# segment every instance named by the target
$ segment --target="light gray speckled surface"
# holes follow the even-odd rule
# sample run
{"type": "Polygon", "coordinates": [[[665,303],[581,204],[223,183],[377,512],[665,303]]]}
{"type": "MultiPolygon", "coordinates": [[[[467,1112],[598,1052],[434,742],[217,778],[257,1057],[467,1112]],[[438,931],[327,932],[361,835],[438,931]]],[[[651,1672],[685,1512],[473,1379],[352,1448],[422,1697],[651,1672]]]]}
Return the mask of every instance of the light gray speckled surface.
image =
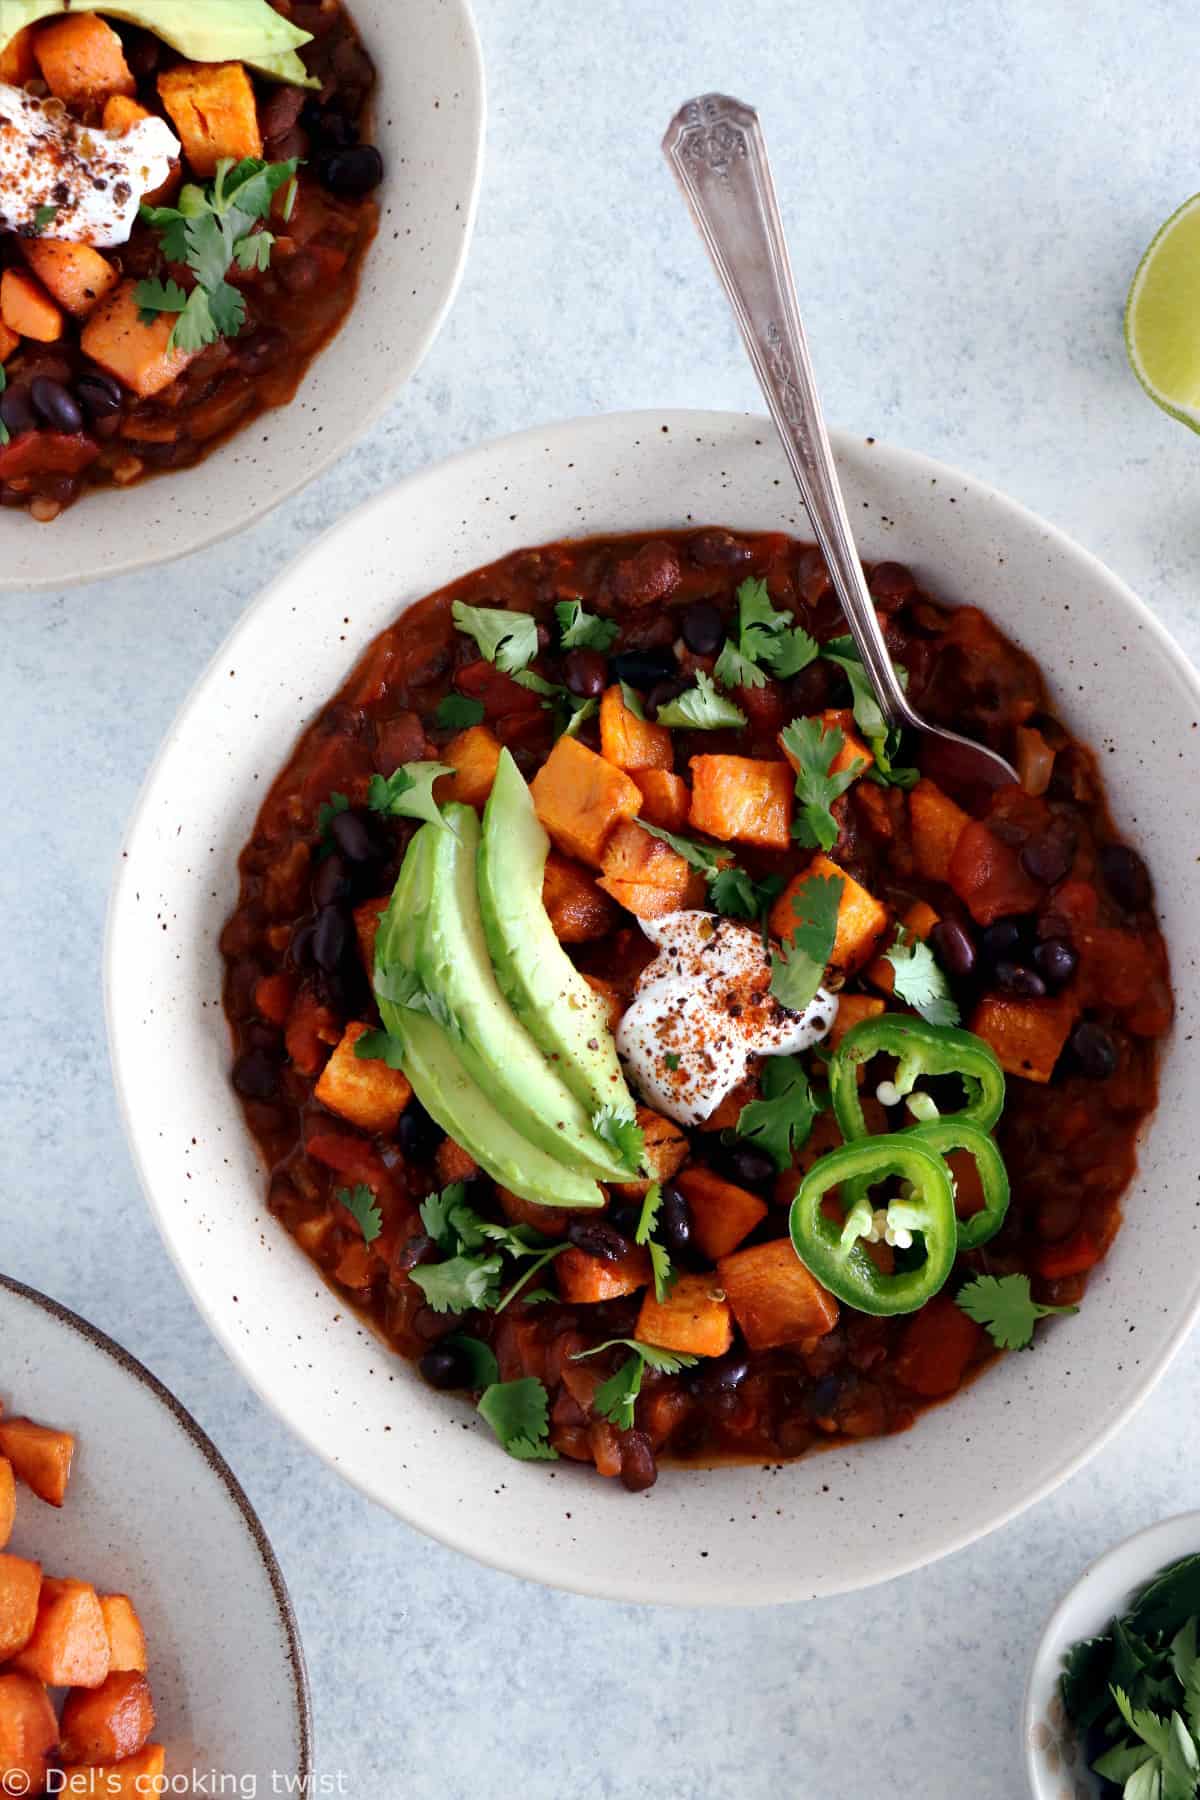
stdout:
{"type": "Polygon", "coordinates": [[[116,1123],[102,1033],[97,959],[109,876],[121,829],[153,750],[194,677],[250,595],[324,525],[395,476],[480,438],[552,416],[653,403],[753,407],[757,398],[695,239],[657,155],[658,134],[682,97],[724,85],[759,103],[769,132],[813,349],[833,419],[959,461],[1060,523],[1127,577],[1194,654],[1200,646],[1192,573],[1200,546],[1200,445],[1146,402],[1123,363],[1119,309],[1138,254],[1162,218],[1199,183],[1191,133],[1200,18],[1182,1],[933,5],[914,0],[799,8],[783,0],[746,0],[665,16],[641,0],[535,7],[479,0],[493,115],[479,233],[457,310],[423,370],[383,426],[315,489],[216,553],[120,583],[4,603],[0,691],[0,785],[8,798],[0,906],[0,1185],[5,1269],[81,1310],[149,1363],[212,1433],[258,1505],[294,1593],[313,1679],[319,1770],[385,1800],[492,1800],[520,1783],[529,1800],[570,1792],[630,1800],[765,1796],[1014,1800],[1025,1791],[1016,1726],[1025,1667],[1049,1602],[1089,1557],[1132,1528],[1196,1503],[1194,1436],[1200,1365],[1189,1347],[1135,1423],[1060,1494],[977,1549],[887,1588],[807,1608],[713,1615],[644,1612],[546,1593],[490,1573],[409,1534],[292,1444],[234,1374],[193,1312],[147,1218],[116,1123]]]}

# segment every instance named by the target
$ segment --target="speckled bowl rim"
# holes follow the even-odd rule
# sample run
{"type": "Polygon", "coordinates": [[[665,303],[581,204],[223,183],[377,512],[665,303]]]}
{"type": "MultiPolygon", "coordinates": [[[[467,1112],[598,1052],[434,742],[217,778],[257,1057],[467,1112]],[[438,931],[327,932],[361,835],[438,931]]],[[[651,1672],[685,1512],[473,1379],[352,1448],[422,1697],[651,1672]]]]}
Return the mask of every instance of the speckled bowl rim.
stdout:
{"type": "MultiPolygon", "coordinates": [[[[1047,1696],[1042,1685],[1051,1672],[1040,1667],[1062,1632],[1063,1623],[1085,1591],[1105,1620],[1120,1612],[1137,1586],[1189,1551],[1176,1549],[1155,1552],[1155,1543],[1180,1537],[1191,1542],[1193,1551],[1200,1551],[1200,1509],[1175,1514],[1130,1534],[1093,1559],[1057,1601],[1041,1632],[1031,1660],[1023,1698],[1020,1723],[1026,1771],[1034,1800],[1057,1800],[1038,1765],[1038,1752],[1032,1737],[1047,1696]],[[1113,1582],[1112,1577],[1115,1564],[1137,1562],[1140,1572],[1113,1582]]],[[[1055,1691],[1058,1676],[1055,1672],[1050,1694],[1055,1691]]],[[[1072,1633],[1072,1643],[1083,1634],[1072,1633]]]]}
{"type": "MultiPolygon", "coordinates": [[[[129,575],[203,551],[254,525],[318,478],[365,437],[423,363],[456,300],[463,279],[475,229],[484,169],[487,119],[486,74],[481,40],[470,0],[439,0],[439,4],[453,9],[462,38],[464,61],[462,79],[475,142],[468,181],[457,203],[465,221],[445,288],[421,331],[412,338],[408,356],[388,363],[353,422],[331,435],[326,445],[294,457],[292,473],[262,494],[228,454],[261,419],[261,414],[236,431],[193,467],[201,469],[226,467],[226,486],[240,486],[245,496],[239,510],[221,523],[208,527],[201,511],[196,525],[189,529],[180,518],[164,519],[151,540],[129,532],[128,549],[105,555],[102,562],[7,574],[0,556],[0,593],[56,590],[129,575]]],[[[169,470],[138,484],[130,493],[147,495],[152,506],[155,491],[175,479],[169,470]]],[[[10,519],[8,529],[23,527],[38,534],[36,541],[46,542],[56,526],[36,526],[22,514],[20,521],[10,519]]],[[[105,494],[83,495],[79,507],[104,506],[105,494]]],[[[316,354],[318,365],[341,334],[340,329],[316,354]]],[[[185,514],[188,495],[181,489],[177,499],[185,514]]],[[[378,246],[378,237],[367,253],[368,262],[378,246]]],[[[386,307],[386,294],[377,303],[386,307]]]]}
{"type": "Polygon", "coordinates": [[[296,1615],[279,1561],[262,1523],[230,1465],[201,1426],[161,1380],[127,1350],[93,1324],[57,1300],[0,1271],[0,1288],[31,1304],[102,1353],[124,1373],[138,1382],[161,1404],[194,1445],[233,1501],[265,1570],[283,1630],[295,1704],[297,1736],[296,1792],[306,1796],[313,1776],[313,1715],[307,1667],[296,1615]]]}
{"type": "MultiPolygon", "coordinates": [[[[374,1501],[426,1535],[504,1572],[566,1591],[627,1603],[716,1607],[775,1604],[865,1589],[933,1564],[1003,1527],[1059,1487],[1110,1442],[1157,1385],[1200,1315],[1200,1266],[1176,1321],[1112,1415],[1061,1457],[1019,1494],[919,1551],[894,1550],[883,1573],[841,1567],[835,1579],[815,1585],[780,1575],[769,1592],[744,1593],[734,1585],[694,1581],[686,1592],[665,1583],[648,1591],[631,1588],[620,1574],[547,1568],[545,1558],[527,1551],[519,1533],[484,1548],[432,1504],[400,1500],[367,1470],[350,1472],[301,1411],[290,1412],[275,1397],[266,1371],[255,1368],[232,1329],[227,1329],[176,1242],[167,1198],[153,1191],[134,1118],[136,1084],[127,1080],[116,1026],[113,974],[115,923],[134,873],[121,848],[110,896],[104,948],[105,1011],[115,1091],[132,1158],[152,1214],[185,1286],[226,1352],[261,1397],[309,1449],[374,1501]]],[[[443,482],[473,462],[522,447],[540,446],[545,452],[589,449],[588,436],[693,433],[753,430],[755,443],[772,440],[774,427],[760,415],[696,409],[666,408],[599,414],[550,423],[485,441],[414,472],[343,517],[302,551],[256,598],[198,677],[152,763],[126,825],[125,844],[134,837],[182,721],[217,671],[238,662],[237,642],[248,621],[285,591],[298,568],[340,533],[351,533],[400,502],[419,505],[422,484],[443,482]]],[[[907,465],[924,479],[977,497],[990,509],[999,530],[1010,524],[1026,534],[1035,533],[1117,595],[1134,624],[1148,633],[1185,684],[1200,716],[1200,676],[1154,614],[1109,567],[1057,527],[989,483],[930,457],[859,433],[832,431],[835,456],[869,450],[907,465]]],[[[565,518],[561,536],[576,535],[565,518]]]]}

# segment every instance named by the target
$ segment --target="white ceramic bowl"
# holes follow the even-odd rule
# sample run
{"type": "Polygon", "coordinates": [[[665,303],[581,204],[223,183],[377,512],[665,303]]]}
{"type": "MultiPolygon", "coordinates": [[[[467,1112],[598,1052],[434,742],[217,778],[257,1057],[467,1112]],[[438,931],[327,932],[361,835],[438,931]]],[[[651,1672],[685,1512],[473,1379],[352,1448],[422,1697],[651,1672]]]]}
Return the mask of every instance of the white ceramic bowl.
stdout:
{"type": "Polygon", "coordinates": [[[247,526],[320,474],[353,444],[391,404],[426,354],[456,294],[473,229],[482,167],[486,108],[482,56],[469,0],[349,0],[350,9],[379,72],[373,131],[386,163],[379,232],[366,257],[358,294],[342,329],[311,365],[292,404],[266,412],[195,467],[156,476],[132,487],[88,493],[49,526],[39,526],[23,513],[0,513],[0,590],[61,586],[121,574],[190,553],[247,526]]]}
{"type": "Polygon", "coordinates": [[[1200,1511],[1175,1516],[1134,1534],[1093,1562],[1064,1596],[1052,1614],[1039,1641],[1026,1689],[1023,1713],[1023,1732],[1030,1785],[1034,1800],[1095,1800],[1101,1785],[1085,1764],[1083,1749],[1067,1721],[1058,1687],[1064,1655],[1075,1643],[1103,1632],[1112,1619],[1127,1609],[1131,1594],[1162,1568],[1200,1550],[1200,1511]]]}
{"type": "Polygon", "coordinates": [[[806,534],[806,522],[767,422],[725,414],[643,412],[560,424],[484,446],[411,478],[340,523],[267,590],[238,626],[185,705],[148,780],[120,862],[109,923],[107,1002],[116,1080],[134,1153],[158,1224],[203,1312],[241,1369],[305,1440],[372,1496],[429,1533],[510,1571],[618,1599],[720,1604],[791,1600],[876,1583],[962,1546],[1005,1521],[1067,1476],[1126,1419],[1177,1348],[1200,1304],[1200,1258],[1181,1252],[1179,1193],[1195,1180],[1193,1008],[1200,918],[1193,903],[1200,789],[1184,777],[1200,683],[1153,618],[1110,572],[1052,528],[985,486],[915,454],[842,436],[836,450],[864,556],[904,559],[938,597],[979,602],[1042,662],[1069,725],[1101,747],[1118,823],[1150,856],[1177,978],[1182,1016],[1165,1055],[1161,1106],[1114,1252],[1095,1276],[1082,1315],[1047,1334],[1034,1353],[1011,1357],[908,1434],[774,1468],[666,1471],[645,1499],[577,1470],[501,1460],[485,1426],[384,1352],[265,1211],[265,1179],[231,1088],[217,935],[236,898],[236,856],[299,728],[328,700],[370,640],[406,606],[446,581],[517,548],[564,536],[713,522],[806,534]]]}
{"type": "Polygon", "coordinates": [[[77,1445],[65,1506],[57,1510],[18,1487],[16,1523],[8,1551],[40,1561],[47,1572],[90,1581],[102,1591],[129,1593],[145,1627],[157,1722],[154,1737],[166,1747],[170,1793],[307,1793],[311,1773],[311,1718],[302,1650],[284,1579],[259,1521],[227,1463],[188,1413],[142,1365],[84,1320],[29,1288],[0,1276],[0,1397],[9,1411],[73,1431],[77,1445]],[[212,1778],[213,1770],[227,1778],[223,1789],[212,1778]]]}

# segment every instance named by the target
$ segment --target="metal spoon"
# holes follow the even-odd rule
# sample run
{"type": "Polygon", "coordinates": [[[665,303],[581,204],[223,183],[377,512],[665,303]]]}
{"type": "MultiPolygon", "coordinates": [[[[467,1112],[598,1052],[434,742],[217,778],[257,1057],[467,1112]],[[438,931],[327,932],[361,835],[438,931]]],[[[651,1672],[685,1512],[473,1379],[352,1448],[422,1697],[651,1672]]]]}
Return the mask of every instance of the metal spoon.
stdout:
{"type": "Polygon", "coordinates": [[[856,549],[827,434],[801,319],[763,133],[755,110],[731,97],[711,93],[685,103],[663,137],[663,150],[680,185],[732,307],[865,670],[888,725],[904,725],[924,736],[922,763],[959,785],[992,787],[1017,781],[1016,773],[1001,756],[980,744],[923,720],[908,701],[886,647],[856,549]]]}

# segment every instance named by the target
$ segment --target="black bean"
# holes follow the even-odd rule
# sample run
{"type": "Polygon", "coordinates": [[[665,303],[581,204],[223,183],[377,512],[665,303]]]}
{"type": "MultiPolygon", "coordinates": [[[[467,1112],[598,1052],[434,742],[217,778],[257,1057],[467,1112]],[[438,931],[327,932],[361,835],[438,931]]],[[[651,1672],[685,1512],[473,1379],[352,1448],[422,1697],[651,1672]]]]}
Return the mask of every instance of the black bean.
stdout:
{"type": "Polygon", "coordinates": [[[259,108],[259,124],[261,136],[267,141],[281,137],[295,126],[306,101],[306,96],[303,89],[280,84],[274,87],[259,108]]]}
{"type": "Polygon", "coordinates": [[[415,1162],[430,1161],[438,1147],[444,1134],[417,1100],[413,1097],[401,1114],[395,1133],[396,1142],[405,1158],[415,1162]]]}
{"type": "Polygon", "coordinates": [[[691,1253],[693,1232],[691,1212],[685,1195],[675,1183],[667,1183],[662,1190],[660,1207],[657,1215],[654,1234],[674,1260],[687,1260],[691,1253]]]}
{"type": "Polygon", "coordinates": [[[725,634],[724,620],[718,607],[713,602],[700,600],[691,603],[682,614],[681,633],[686,646],[695,654],[704,656],[715,654],[722,642],[725,634]]]}
{"type": "Polygon", "coordinates": [[[995,981],[1002,991],[1024,998],[1041,998],[1046,994],[1046,985],[1041,976],[1029,967],[1014,962],[1002,960],[995,965],[995,981]]]}
{"type": "Polygon", "coordinates": [[[750,546],[733,537],[728,531],[709,529],[698,533],[689,543],[689,554],[692,561],[700,567],[741,567],[752,560],[753,553],[750,546]]]}
{"type": "Polygon", "coordinates": [[[984,963],[994,966],[997,962],[1011,960],[1013,954],[1021,945],[1023,934],[1021,928],[1014,920],[1004,919],[996,922],[986,928],[980,936],[979,953],[984,963]]]}
{"type": "Polygon", "coordinates": [[[136,30],[125,34],[123,39],[124,55],[127,66],[136,80],[142,80],[153,74],[158,67],[162,53],[162,45],[150,31],[136,30]]]}
{"type": "Polygon", "coordinates": [[[650,689],[645,698],[645,709],[652,720],[657,717],[658,710],[680,695],[691,684],[683,678],[678,678],[657,683],[650,689]]]}
{"type": "Polygon", "coordinates": [[[441,1253],[435,1240],[427,1234],[419,1233],[407,1240],[397,1258],[397,1268],[406,1272],[416,1267],[428,1265],[440,1259],[441,1253]]]}
{"type": "Polygon", "coordinates": [[[653,1486],[657,1478],[657,1465],[650,1438],[645,1432],[635,1429],[623,1431],[620,1438],[621,1465],[620,1476],[623,1486],[630,1492],[644,1491],[653,1486]]]}
{"type": "Polygon", "coordinates": [[[606,684],[607,660],[601,652],[591,649],[573,649],[565,656],[563,668],[565,684],[574,695],[589,698],[600,696],[606,684]]]}
{"type": "Polygon", "coordinates": [[[10,387],[0,397],[0,420],[13,437],[37,428],[37,422],[28,388],[10,387]]]}
{"type": "Polygon", "coordinates": [[[357,144],[360,135],[358,126],[352,118],[345,114],[311,101],[304,107],[301,121],[314,141],[324,148],[344,149],[357,144]]]}
{"type": "Polygon", "coordinates": [[[235,1062],[232,1078],[235,1089],[242,1097],[255,1100],[271,1100],[277,1098],[282,1070],[282,1063],[278,1053],[263,1047],[256,1047],[245,1052],[235,1062]]]}
{"type": "Polygon", "coordinates": [[[614,680],[623,682],[640,691],[647,691],[659,683],[675,679],[678,675],[678,665],[673,650],[667,649],[641,650],[620,652],[610,658],[610,666],[614,680]]]}
{"type": "Polygon", "coordinates": [[[311,886],[314,903],[321,909],[341,900],[347,898],[351,890],[351,876],[346,860],[336,852],[327,856],[317,864],[311,886]]]}
{"type": "Polygon", "coordinates": [[[842,1390],[844,1378],[839,1375],[830,1374],[818,1379],[814,1384],[808,1395],[809,1410],[813,1417],[828,1417],[833,1414],[842,1390]]]}
{"type": "Polygon", "coordinates": [[[314,959],[320,968],[330,973],[336,971],[346,952],[351,936],[351,927],[346,913],[337,905],[325,905],[317,916],[312,947],[314,959]]]}
{"type": "Polygon", "coordinates": [[[110,377],[94,372],[90,372],[79,377],[75,384],[75,393],[89,417],[94,421],[116,417],[122,409],[123,395],[120,384],[110,377]]]}
{"type": "Polygon", "coordinates": [[[965,978],[973,972],[976,958],[975,946],[969,933],[959,921],[951,919],[942,919],[930,931],[930,943],[938,960],[950,976],[965,978]]]}
{"type": "Polygon", "coordinates": [[[1033,839],[1022,848],[1020,855],[1021,866],[1032,878],[1047,886],[1053,886],[1066,877],[1073,863],[1077,846],[1077,832],[1066,820],[1056,820],[1046,831],[1033,839]]]}
{"type": "Polygon", "coordinates": [[[607,1221],[625,1238],[633,1240],[641,1219],[642,1203],[639,1201],[622,1203],[610,1208],[607,1221]]]}
{"type": "Polygon", "coordinates": [[[567,1236],[570,1243],[588,1255],[610,1262],[622,1261],[628,1254],[630,1247],[628,1240],[603,1220],[588,1219],[584,1220],[574,1220],[568,1225],[567,1236]]]}
{"type": "Polygon", "coordinates": [[[789,679],[785,689],[789,706],[794,715],[809,715],[825,710],[832,702],[834,666],[818,659],[789,679]]]}
{"type": "Polygon", "coordinates": [[[33,379],[30,392],[34,410],[45,423],[54,430],[69,434],[79,433],[83,428],[83,413],[75,398],[63,383],[46,376],[38,376],[33,379]]]}
{"type": "Polygon", "coordinates": [[[445,1390],[470,1387],[471,1364],[469,1356],[460,1346],[452,1344],[441,1344],[425,1352],[419,1359],[418,1366],[422,1377],[434,1388],[445,1390]]]}
{"type": "Polygon", "coordinates": [[[1116,1071],[1120,1055],[1111,1033],[1101,1026],[1091,1021],[1084,1021],[1076,1026],[1069,1041],[1069,1047],[1081,1073],[1092,1079],[1106,1079],[1116,1071]]]}
{"type": "Polygon", "coordinates": [[[754,1188],[773,1182],[776,1172],[775,1161],[769,1153],[751,1144],[735,1146],[728,1154],[727,1161],[736,1181],[747,1187],[754,1188]]]}
{"type": "Polygon", "coordinates": [[[719,1394],[733,1394],[750,1374],[749,1360],[742,1354],[736,1351],[729,1351],[719,1358],[711,1359],[702,1359],[696,1368],[693,1384],[698,1391],[707,1397],[719,1394]]]}
{"type": "Polygon", "coordinates": [[[1099,862],[1102,875],[1112,897],[1123,910],[1133,912],[1144,909],[1151,903],[1151,883],[1149,873],[1143,859],[1127,845],[1117,843],[1105,846],[1099,853],[1099,862]]]}
{"type": "Polygon", "coordinates": [[[384,171],[382,158],[376,146],[360,144],[352,147],[322,151],[313,162],[318,181],[331,192],[344,197],[356,198],[364,196],[375,189],[383,179],[384,171]]]}
{"type": "Polygon", "coordinates": [[[1061,938],[1052,938],[1038,944],[1033,953],[1035,966],[1050,989],[1059,989],[1072,978],[1078,963],[1078,956],[1072,946],[1061,938]]]}
{"type": "Polygon", "coordinates": [[[364,863],[374,859],[377,852],[368,824],[360,814],[352,811],[344,811],[334,816],[330,824],[330,834],[344,857],[351,863],[364,863]]]}
{"type": "Polygon", "coordinates": [[[302,969],[312,961],[312,944],[315,928],[313,921],[307,921],[297,926],[293,931],[289,945],[289,957],[294,966],[302,969]]]}

